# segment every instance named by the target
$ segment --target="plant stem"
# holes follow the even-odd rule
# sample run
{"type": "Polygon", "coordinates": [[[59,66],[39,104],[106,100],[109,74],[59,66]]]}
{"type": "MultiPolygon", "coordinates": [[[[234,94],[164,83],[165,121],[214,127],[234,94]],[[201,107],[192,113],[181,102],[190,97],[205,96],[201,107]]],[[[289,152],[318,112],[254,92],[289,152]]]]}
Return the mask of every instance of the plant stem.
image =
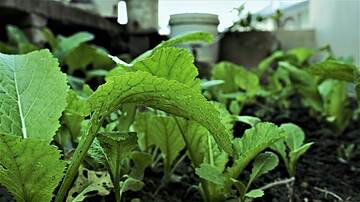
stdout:
{"type": "Polygon", "coordinates": [[[88,128],[86,136],[82,138],[78,146],[77,147],[73,156],[70,164],[67,170],[64,178],[55,198],[55,202],[63,202],[66,196],[68,191],[76,176],[80,165],[84,159],[96,135],[96,134],[100,127],[103,120],[100,116],[99,114],[94,114],[91,118],[89,127],[88,128]]]}
{"type": "Polygon", "coordinates": [[[136,114],[136,104],[132,104],[132,103],[130,104],[123,104],[121,110],[123,114],[119,119],[118,130],[122,132],[128,132],[130,127],[134,121],[136,114]]]}
{"type": "Polygon", "coordinates": [[[326,194],[328,194],[332,196],[338,200],[340,201],[344,201],[340,196],[332,192],[318,187],[314,187],[315,190],[322,192],[326,194]]]}
{"type": "MultiPolygon", "coordinates": [[[[191,148],[191,144],[189,140],[186,137],[184,129],[182,128],[180,123],[177,117],[173,116],[174,119],[179,129],[185,143],[187,151],[192,162],[195,168],[201,166],[199,165],[203,162],[197,162],[196,159],[196,153],[191,148]]],[[[210,187],[208,181],[201,178],[200,179],[200,190],[202,194],[203,198],[205,202],[210,202],[211,200],[211,194],[210,187]]]]}
{"type": "Polygon", "coordinates": [[[294,181],[295,179],[295,177],[292,177],[288,179],[285,179],[273,182],[265,185],[259,188],[259,189],[264,190],[271,188],[275,186],[286,184],[288,184],[294,181]]]}

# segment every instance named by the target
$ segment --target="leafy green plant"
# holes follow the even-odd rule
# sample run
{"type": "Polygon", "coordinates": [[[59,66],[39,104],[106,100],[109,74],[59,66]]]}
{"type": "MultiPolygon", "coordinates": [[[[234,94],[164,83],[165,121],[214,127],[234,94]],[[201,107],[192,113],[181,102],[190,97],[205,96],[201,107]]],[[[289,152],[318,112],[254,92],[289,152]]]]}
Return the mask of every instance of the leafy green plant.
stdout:
{"type": "Polygon", "coordinates": [[[103,48],[93,45],[86,43],[94,39],[94,35],[88,32],[79,32],[67,37],[61,35],[55,36],[49,29],[45,28],[42,33],[44,37],[47,41],[54,55],[54,56],[58,58],[61,64],[65,64],[68,68],[67,73],[72,74],[77,70],[84,70],[90,65],[92,65],[95,70],[88,71],[87,75],[89,79],[93,74],[100,72],[99,68],[103,72],[100,76],[105,76],[107,72],[103,69],[108,69],[113,68],[114,64],[108,56],[107,51],[103,48]]]}
{"type": "MultiPolygon", "coordinates": [[[[55,201],[82,201],[98,192],[97,196],[105,196],[113,192],[116,201],[121,201],[126,191],[139,191],[144,185],[144,170],[161,162],[164,168],[163,186],[170,181],[177,167],[185,158],[189,157],[196,174],[201,178],[198,187],[205,201],[221,201],[229,199],[237,199],[241,201],[262,196],[264,191],[252,187],[253,182],[261,176],[274,169],[278,163],[278,157],[273,153],[265,150],[286,137],[285,131],[280,127],[251,116],[231,115],[221,104],[208,101],[201,93],[201,80],[197,78],[198,74],[193,57],[187,50],[174,48],[178,44],[191,41],[210,42],[213,37],[208,33],[191,33],[161,43],[154,49],[143,54],[129,64],[113,57],[117,64],[105,77],[106,82],[93,91],[85,82],[78,82],[62,73],[55,57],[59,58],[61,64],[71,64],[71,57],[83,57],[87,50],[85,42],[92,39],[91,34],[79,33],[69,37],[55,36],[49,31],[44,30],[54,55],[47,50],[34,51],[24,55],[0,55],[0,152],[5,155],[0,155],[0,183],[19,201],[52,201],[56,189],[55,201]],[[233,124],[238,121],[251,125],[240,138],[232,135],[233,124]],[[245,170],[252,162],[252,170],[248,178],[240,179],[245,170]]],[[[257,72],[237,67],[232,64],[224,63],[218,66],[220,82],[206,86],[210,91],[217,90],[222,95],[217,98],[243,103],[251,102],[263,91],[257,72]],[[230,78],[234,90],[227,91],[225,71],[228,68],[235,72],[236,78],[230,78]],[[227,94],[240,91],[235,97],[227,94]]],[[[80,66],[90,64],[82,61],[80,66]]]]}
{"type": "Polygon", "coordinates": [[[292,177],[294,177],[296,173],[296,165],[299,158],[302,155],[310,148],[313,143],[308,143],[304,144],[305,137],[304,133],[300,127],[294,124],[290,123],[285,123],[280,126],[280,129],[284,130],[286,135],[286,137],[283,141],[279,141],[275,143],[271,146],[272,149],[278,153],[281,157],[286,167],[288,174],[292,177]]]}
{"type": "MultiPolygon", "coordinates": [[[[220,147],[226,151],[232,154],[232,149],[229,137],[223,125],[221,124],[219,115],[216,109],[199,94],[199,91],[192,88],[195,84],[200,85],[198,81],[194,80],[195,74],[191,76],[191,70],[186,75],[183,70],[182,78],[176,77],[180,75],[171,74],[175,69],[174,64],[171,73],[168,68],[169,63],[159,66],[163,57],[167,57],[169,62],[173,55],[169,56],[158,57],[155,52],[154,55],[134,63],[130,69],[123,71],[119,75],[114,74],[108,77],[106,83],[98,88],[89,98],[88,100],[92,113],[86,136],[82,138],[75,152],[71,163],[56,199],[61,202],[73,179],[80,164],[85,156],[85,152],[90,148],[91,144],[105,117],[116,110],[125,103],[139,104],[162,110],[175,115],[194,120],[205,126],[211,131],[220,147]],[[149,62],[157,67],[157,71],[153,71],[150,65],[143,65],[149,62]],[[170,72],[165,75],[164,72],[170,72]],[[170,78],[178,78],[176,80],[170,78]]],[[[174,53],[178,50],[178,54],[185,54],[181,50],[174,49],[164,52],[168,54],[174,53]]],[[[186,58],[194,60],[190,57],[182,56],[186,58]]],[[[164,51],[162,48],[157,51],[164,51]]],[[[193,66],[183,66],[189,68],[193,66]]],[[[180,70],[181,66],[176,68],[180,70]]]]}
{"type": "Polygon", "coordinates": [[[354,156],[354,152],[356,149],[356,145],[354,144],[346,144],[348,145],[342,144],[337,150],[337,157],[340,162],[345,163],[349,163],[354,156]]]}
{"type": "Polygon", "coordinates": [[[214,87],[210,91],[215,97],[219,101],[229,106],[235,114],[239,114],[244,105],[253,102],[256,96],[260,93],[262,89],[259,78],[255,73],[241,66],[228,62],[222,62],[215,65],[212,74],[212,80],[220,80],[224,81],[224,83],[214,87]]]}
{"type": "Polygon", "coordinates": [[[17,27],[13,25],[7,25],[6,27],[6,31],[8,40],[6,43],[2,42],[0,42],[0,52],[2,53],[13,54],[18,53],[23,54],[36,50],[40,49],[38,46],[30,42],[28,38],[25,36],[24,32],[17,27]]]}
{"type": "MultiPolygon", "coordinates": [[[[81,164],[88,154],[89,149],[98,141],[97,147],[101,149],[109,172],[117,201],[121,200],[122,193],[128,190],[138,190],[142,188],[141,173],[146,166],[138,161],[146,156],[131,152],[137,147],[137,137],[127,131],[132,123],[133,114],[127,113],[121,118],[123,122],[119,127],[121,133],[97,133],[104,129],[104,120],[120,108],[124,112],[132,109],[138,105],[151,107],[181,117],[194,121],[206,127],[220,148],[232,155],[233,150],[229,132],[222,123],[218,110],[200,94],[200,81],[196,78],[197,72],[192,63],[194,58],[184,50],[167,47],[157,48],[151,55],[133,63],[131,69],[126,66],[121,69],[129,68],[116,75],[108,75],[106,83],[101,86],[93,93],[84,87],[81,92],[73,91],[68,91],[64,74],[60,73],[58,63],[47,50],[36,51],[25,55],[0,55],[1,77],[1,102],[0,119],[2,123],[0,128],[2,149],[5,155],[0,158],[0,183],[4,186],[20,201],[29,201],[40,200],[40,194],[44,201],[51,201],[52,193],[64,175],[65,161],[60,159],[59,151],[50,144],[57,130],[61,126],[58,122],[62,112],[64,124],[58,135],[61,139],[63,128],[69,131],[79,138],[79,143],[66,170],[65,176],[54,200],[63,202],[79,170],[81,164]],[[126,171],[126,162],[133,158],[136,167],[135,171],[126,171]],[[82,132],[82,123],[86,123],[86,131],[82,132]],[[43,183],[35,184],[40,176],[43,183]],[[90,120],[84,118],[90,115],[90,120]]],[[[60,37],[59,50],[54,50],[59,55],[75,46],[66,39],[60,37]]],[[[164,42],[162,46],[171,46],[184,41],[179,37],[176,41],[164,42]]],[[[85,187],[77,198],[82,200],[91,187],[85,187]]],[[[76,36],[74,40],[84,41],[81,36],[76,36]]]]}
{"type": "Polygon", "coordinates": [[[310,66],[308,70],[312,73],[313,73],[322,77],[322,78],[339,80],[352,83],[355,85],[355,92],[358,100],[360,100],[360,72],[359,68],[352,64],[347,63],[339,60],[331,59],[329,59],[322,62],[314,64],[315,65],[310,66]]]}
{"type": "MultiPolygon", "coordinates": [[[[254,198],[261,197],[263,194],[262,190],[256,189],[250,190],[252,182],[257,179],[257,178],[275,168],[278,163],[278,157],[273,153],[270,152],[260,153],[271,145],[284,137],[282,130],[280,130],[274,125],[270,123],[257,123],[253,128],[246,130],[242,138],[233,138],[234,156],[234,162],[227,168],[228,160],[229,160],[226,155],[222,154],[209,140],[205,152],[205,161],[196,168],[196,173],[202,178],[201,185],[200,184],[205,201],[221,201],[227,198],[234,198],[243,201],[247,198],[254,198]],[[254,159],[252,171],[247,183],[238,179],[239,176],[250,163],[254,159]],[[236,188],[234,191],[232,187],[236,188]]],[[[194,154],[196,158],[198,154],[194,154]]]]}

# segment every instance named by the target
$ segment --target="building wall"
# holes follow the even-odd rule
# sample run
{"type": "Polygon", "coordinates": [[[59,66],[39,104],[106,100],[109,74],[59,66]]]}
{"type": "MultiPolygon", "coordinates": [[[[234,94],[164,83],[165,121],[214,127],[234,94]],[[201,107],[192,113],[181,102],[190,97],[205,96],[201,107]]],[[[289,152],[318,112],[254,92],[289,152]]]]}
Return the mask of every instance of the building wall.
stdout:
{"type": "Polygon", "coordinates": [[[330,44],[335,54],[335,55],[345,57],[352,56],[356,64],[360,66],[360,1],[356,0],[310,0],[309,5],[309,9],[310,25],[315,29],[317,45],[319,47],[330,44]]]}

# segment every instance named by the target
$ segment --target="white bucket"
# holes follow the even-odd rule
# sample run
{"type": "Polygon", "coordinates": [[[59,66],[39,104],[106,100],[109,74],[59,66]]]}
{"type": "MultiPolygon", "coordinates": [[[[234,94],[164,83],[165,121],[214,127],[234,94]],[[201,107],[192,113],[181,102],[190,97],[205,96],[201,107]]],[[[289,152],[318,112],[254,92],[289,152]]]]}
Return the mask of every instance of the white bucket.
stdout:
{"type": "MultiPolygon", "coordinates": [[[[200,13],[183,13],[181,14],[177,14],[171,15],[169,23],[171,32],[170,36],[171,38],[185,33],[200,31],[204,32],[208,32],[214,35],[215,40],[218,33],[217,27],[219,23],[218,16],[214,14],[200,13]]],[[[208,45],[201,46],[200,48],[195,48],[196,50],[197,61],[213,64],[217,61],[218,57],[218,52],[219,46],[217,40],[215,43],[208,45]]],[[[192,44],[182,46],[190,49],[192,44]]]]}

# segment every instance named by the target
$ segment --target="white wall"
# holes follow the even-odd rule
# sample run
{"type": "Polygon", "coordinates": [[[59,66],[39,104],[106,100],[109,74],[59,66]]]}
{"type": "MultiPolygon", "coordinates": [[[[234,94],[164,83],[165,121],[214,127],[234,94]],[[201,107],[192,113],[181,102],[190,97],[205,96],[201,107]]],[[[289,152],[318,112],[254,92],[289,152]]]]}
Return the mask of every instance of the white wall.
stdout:
{"type": "Polygon", "coordinates": [[[320,47],[327,44],[330,44],[336,56],[342,56],[344,57],[353,56],[356,64],[360,65],[360,0],[310,0],[309,4],[310,20],[310,25],[315,29],[317,45],[320,47]]]}

